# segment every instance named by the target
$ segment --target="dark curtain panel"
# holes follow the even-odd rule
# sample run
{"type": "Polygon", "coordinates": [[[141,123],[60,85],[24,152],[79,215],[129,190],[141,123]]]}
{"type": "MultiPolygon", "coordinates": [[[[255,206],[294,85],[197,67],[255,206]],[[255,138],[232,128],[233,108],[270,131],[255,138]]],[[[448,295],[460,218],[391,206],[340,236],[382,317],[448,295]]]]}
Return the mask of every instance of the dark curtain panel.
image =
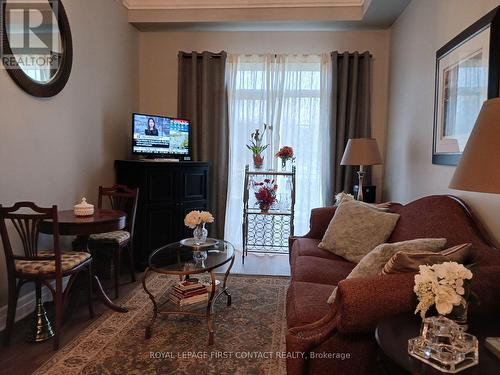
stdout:
{"type": "Polygon", "coordinates": [[[192,155],[194,161],[208,161],[212,162],[210,190],[209,194],[210,210],[216,218],[215,223],[208,226],[210,237],[223,238],[224,234],[224,227],[228,179],[229,144],[228,135],[227,95],[226,91],[225,78],[226,52],[214,53],[206,52],[201,53],[195,52],[179,52],[178,58],[179,62],[178,99],[178,116],[192,121],[192,155]]]}
{"type": "MultiPolygon", "coordinates": [[[[334,52],[331,54],[332,60],[332,99],[330,135],[331,143],[332,187],[334,194],[344,191],[351,194],[353,185],[357,184],[357,173],[358,167],[346,166],[339,166],[349,138],[371,138],[371,55],[367,52],[362,53],[334,52]]],[[[365,183],[369,184],[371,180],[371,168],[367,168],[365,183]]]]}

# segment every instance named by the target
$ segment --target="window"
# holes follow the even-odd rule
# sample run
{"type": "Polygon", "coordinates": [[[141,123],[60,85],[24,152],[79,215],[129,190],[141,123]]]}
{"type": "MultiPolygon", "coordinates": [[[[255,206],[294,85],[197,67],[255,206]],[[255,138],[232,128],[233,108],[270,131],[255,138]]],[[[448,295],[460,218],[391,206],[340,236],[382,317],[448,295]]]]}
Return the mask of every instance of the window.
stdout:
{"type": "Polygon", "coordinates": [[[310,211],[314,207],[323,206],[326,202],[325,192],[329,180],[327,149],[331,72],[329,55],[230,55],[228,59],[228,80],[230,143],[229,186],[226,219],[226,238],[241,248],[241,224],[242,220],[244,171],[246,163],[252,165],[251,153],[246,148],[251,133],[258,129],[262,130],[264,122],[270,126],[264,141],[270,145],[264,154],[264,167],[278,169],[280,162],[273,156],[279,148],[286,145],[293,147],[296,155],[297,181],[295,216],[295,234],[300,235],[308,232],[310,211]]]}

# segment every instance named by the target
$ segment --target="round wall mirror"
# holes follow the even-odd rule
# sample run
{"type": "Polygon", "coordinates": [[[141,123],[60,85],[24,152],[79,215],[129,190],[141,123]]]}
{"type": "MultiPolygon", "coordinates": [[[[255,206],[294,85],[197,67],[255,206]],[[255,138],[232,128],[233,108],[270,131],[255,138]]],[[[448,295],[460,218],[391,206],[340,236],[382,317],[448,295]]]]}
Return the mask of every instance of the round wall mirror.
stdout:
{"type": "Polygon", "coordinates": [[[21,2],[17,0],[3,0],[2,5],[2,18],[3,48],[2,61],[9,74],[20,88],[30,94],[39,97],[51,97],[59,93],[65,86],[71,73],[73,53],[71,32],[66,13],[61,0],[43,0],[32,2],[21,2]]]}

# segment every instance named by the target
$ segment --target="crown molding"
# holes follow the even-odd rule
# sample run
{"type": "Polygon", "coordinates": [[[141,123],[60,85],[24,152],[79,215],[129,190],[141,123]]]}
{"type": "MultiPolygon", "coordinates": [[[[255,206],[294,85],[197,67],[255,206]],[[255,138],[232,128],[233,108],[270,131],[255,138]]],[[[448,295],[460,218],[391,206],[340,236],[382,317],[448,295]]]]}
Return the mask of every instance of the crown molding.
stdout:
{"type": "Polygon", "coordinates": [[[251,9],[274,8],[320,8],[343,7],[364,7],[367,0],[274,0],[270,1],[262,0],[122,0],[125,7],[131,10],[146,10],[159,9],[163,10],[184,9],[251,9]]]}

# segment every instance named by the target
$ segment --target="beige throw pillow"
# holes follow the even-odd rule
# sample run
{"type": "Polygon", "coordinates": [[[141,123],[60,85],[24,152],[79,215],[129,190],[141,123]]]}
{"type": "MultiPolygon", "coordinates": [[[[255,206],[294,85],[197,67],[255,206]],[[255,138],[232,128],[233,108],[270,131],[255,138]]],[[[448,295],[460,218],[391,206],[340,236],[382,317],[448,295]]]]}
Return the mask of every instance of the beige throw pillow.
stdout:
{"type": "MultiPolygon", "coordinates": [[[[446,238],[431,239],[418,239],[393,243],[385,243],[376,247],[364,257],[361,260],[346,278],[347,279],[372,277],[380,274],[386,263],[398,252],[412,253],[423,252],[437,252],[443,249],[446,243],[446,238]]],[[[337,288],[335,288],[328,300],[328,303],[333,303],[336,295],[337,288]]]]}
{"type": "Polygon", "coordinates": [[[446,262],[450,262],[465,263],[470,254],[472,246],[469,242],[465,244],[459,245],[444,250],[437,253],[431,252],[424,252],[410,253],[403,251],[398,252],[387,262],[382,270],[381,274],[407,273],[418,272],[420,265],[431,265],[446,262]]]}
{"type": "Polygon", "coordinates": [[[399,214],[387,213],[358,201],[348,200],[339,205],[329,225],[319,246],[321,248],[327,250],[352,262],[357,263],[370,251],[380,244],[385,242],[391,234],[399,218],[399,214]]]}

